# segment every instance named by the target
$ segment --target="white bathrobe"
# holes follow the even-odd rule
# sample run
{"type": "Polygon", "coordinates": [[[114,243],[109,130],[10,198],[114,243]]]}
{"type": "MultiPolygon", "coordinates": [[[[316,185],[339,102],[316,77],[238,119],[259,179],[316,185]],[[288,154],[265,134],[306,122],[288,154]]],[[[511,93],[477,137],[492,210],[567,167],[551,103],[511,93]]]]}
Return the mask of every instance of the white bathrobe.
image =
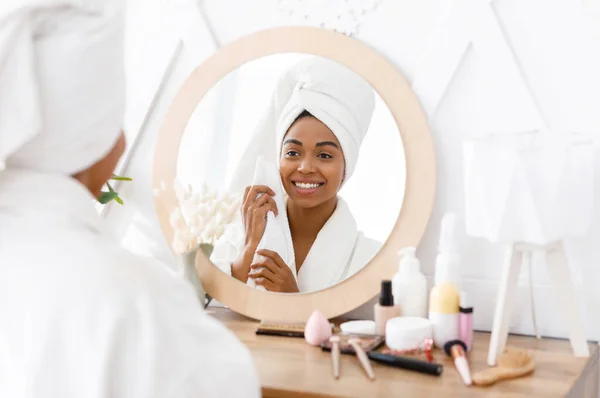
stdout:
{"type": "Polygon", "coordinates": [[[121,133],[124,105],[123,27],[125,2],[118,0],[3,0],[0,9],[0,398],[43,398],[256,397],[260,395],[258,376],[248,350],[223,326],[203,311],[190,284],[155,261],[138,257],[124,250],[104,228],[89,190],[70,176],[87,169],[110,153],[121,133]]]}
{"type": "Polygon", "coordinates": [[[206,314],[198,304],[191,285],[155,261],[134,256],[122,248],[104,228],[94,206],[94,199],[82,185],[72,178],[35,172],[11,170],[0,172],[0,397],[62,398],[237,397],[260,397],[258,377],[248,350],[223,326],[206,314]]]}
{"type": "Polygon", "coordinates": [[[357,229],[357,225],[345,201],[339,197],[335,211],[320,231],[297,275],[298,284],[300,292],[310,292],[320,290],[334,285],[353,275],[361,269],[376,255],[380,248],[380,243],[372,239],[365,237],[363,233],[357,229]]]}
{"type": "MultiPolygon", "coordinates": [[[[301,267],[296,273],[296,262],[288,263],[297,281],[299,292],[311,292],[321,290],[336,284],[353,275],[365,266],[377,253],[381,247],[380,243],[367,237],[359,230],[347,204],[342,198],[338,198],[338,202],[335,211],[320,231],[301,267]]],[[[244,241],[244,229],[240,218],[226,229],[227,230],[220,241],[215,246],[211,259],[224,273],[231,274],[230,264],[236,259],[243,249],[244,241]]],[[[292,236],[288,235],[290,240],[287,246],[291,248],[292,253],[286,257],[294,259],[292,236]]],[[[278,217],[287,221],[285,206],[279,213],[278,217]]]]}

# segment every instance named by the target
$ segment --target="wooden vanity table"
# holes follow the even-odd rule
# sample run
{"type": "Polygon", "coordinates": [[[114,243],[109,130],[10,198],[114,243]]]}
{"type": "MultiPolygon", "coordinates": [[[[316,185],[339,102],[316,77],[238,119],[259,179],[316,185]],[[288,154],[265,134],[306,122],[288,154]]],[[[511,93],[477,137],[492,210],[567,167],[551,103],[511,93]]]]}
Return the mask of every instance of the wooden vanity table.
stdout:
{"type": "MultiPolygon", "coordinates": [[[[537,340],[531,337],[509,336],[508,345],[533,350],[537,368],[534,374],[523,378],[503,382],[487,388],[468,387],[463,384],[450,359],[438,349],[434,355],[436,361],[444,364],[444,371],[441,378],[389,367],[372,362],[376,378],[374,382],[368,380],[356,357],[342,354],[339,380],[333,379],[331,356],[319,348],[309,346],[304,339],[274,336],[259,336],[255,334],[257,322],[226,309],[214,308],[208,311],[228,327],[250,349],[261,378],[263,397],[330,397],[334,396],[353,397],[397,396],[426,398],[465,397],[583,397],[598,398],[599,367],[598,362],[599,354],[597,344],[590,344],[590,358],[576,358],[571,355],[571,349],[568,341],[552,339],[537,340]]],[[[469,356],[472,372],[485,369],[489,337],[489,333],[476,333],[473,349],[469,356]]]]}

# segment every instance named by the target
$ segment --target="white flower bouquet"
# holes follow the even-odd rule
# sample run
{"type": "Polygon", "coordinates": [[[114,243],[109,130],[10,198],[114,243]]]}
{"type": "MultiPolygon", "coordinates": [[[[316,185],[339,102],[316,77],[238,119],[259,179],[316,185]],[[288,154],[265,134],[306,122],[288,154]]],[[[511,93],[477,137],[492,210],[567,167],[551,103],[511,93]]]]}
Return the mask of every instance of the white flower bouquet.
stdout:
{"type": "Polygon", "coordinates": [[[174,188],[177,199],[178,205],[170,215],[170,223],[174,230],[172,245],[174,250],[179,254],[191,252],[202,246],[210,246],[210,252],[218,239],[222,237],[226,226],[232,222],[240,208],[241,202],[240,195],[212,190],[204,183],[199,191],[195,192],[192,186],[188,185],[187,190],[177,179],[174,184],[174,188]]]}

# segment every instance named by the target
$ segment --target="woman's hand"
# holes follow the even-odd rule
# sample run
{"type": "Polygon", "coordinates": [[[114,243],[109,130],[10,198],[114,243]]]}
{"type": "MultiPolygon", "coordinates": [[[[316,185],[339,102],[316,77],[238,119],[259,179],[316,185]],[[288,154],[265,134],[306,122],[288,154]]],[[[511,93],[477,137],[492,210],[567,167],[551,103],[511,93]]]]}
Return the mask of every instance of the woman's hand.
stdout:
{"type": "Polygon", "coordinates": [[[241,208],[242,217],[245,233],[245,243],[244,248],[239,258],[231,264],[231,272],[233,277],[246,284],[251,264],[256,250],[265,231],[267,214],[271,210],[277,217],[278,211],[274,198],[275,192],[267,186],[248,186],[245,190],[243,202],[241,208]],[[261,193],[263,194],[257,200],[257,195],[261,193]]]}
{"type": "Polygon", "coordinates": [[[278,253],[267,249],[257,251],[257,254],[265,257],[264,261],[258,262],[251,265],[248,277],[253,279],[257,285],[265,287],[266,290],[276,292],[297,293],[299,290],[294,276],[290,268],[281,258],[278,253]]]}
{"type": "Polygon", "coordinates": [[[255,250],[260,242],[265,231],[267,215],[269,211],[273,211],[276,217],[278,213],[277,205],[272,197],[275,196],[275,192],[269,187],[260,185],[250,186],[245,189],[244,198],[242,206],[242,216],[245,232],[245,243],[248,248],[255,250]],[[257,195],[262,193],[258,199],[257,195]]]}

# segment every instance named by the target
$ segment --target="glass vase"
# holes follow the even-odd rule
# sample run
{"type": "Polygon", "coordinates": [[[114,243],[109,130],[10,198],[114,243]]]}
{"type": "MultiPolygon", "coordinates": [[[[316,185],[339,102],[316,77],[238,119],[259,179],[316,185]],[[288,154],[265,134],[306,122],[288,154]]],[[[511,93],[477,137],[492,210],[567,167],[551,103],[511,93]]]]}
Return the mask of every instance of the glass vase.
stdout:
{"type": "Polygon", "coordinates": [[[184,278],[190,282],[194,288],[199,301],[203,308],[207,306],[211,299],[206,293],[197,273],[195,266],[195,260],[198,250],[202,250],[203,253],[209,260],[214,248],[213,244],[201,244],[195,249],[179,255],[179,261],[182,267],[184,278]]]}

